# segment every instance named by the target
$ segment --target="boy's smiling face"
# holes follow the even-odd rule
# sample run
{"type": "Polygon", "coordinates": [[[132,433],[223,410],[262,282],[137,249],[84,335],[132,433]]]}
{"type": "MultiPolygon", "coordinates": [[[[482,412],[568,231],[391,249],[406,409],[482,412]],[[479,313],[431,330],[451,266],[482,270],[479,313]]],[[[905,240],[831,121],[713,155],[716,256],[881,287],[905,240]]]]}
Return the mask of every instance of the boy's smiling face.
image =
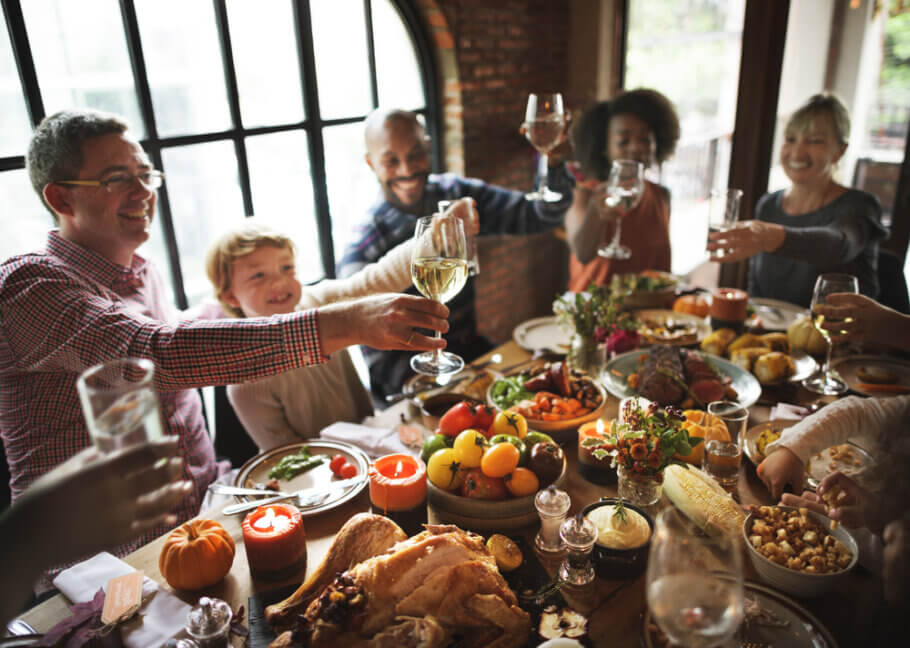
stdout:
{"type": "Polygon", "coordinates": [[[232,265],[232,277],[229,289],[222,297],[225,302],[242,310],[246,317],[264,317],[293,312],[301,297],[301,286],[296,277],[294,252],[289,248],[281,248],[270,245],[263,245],[254,251],[234,261],[232,265]]]}

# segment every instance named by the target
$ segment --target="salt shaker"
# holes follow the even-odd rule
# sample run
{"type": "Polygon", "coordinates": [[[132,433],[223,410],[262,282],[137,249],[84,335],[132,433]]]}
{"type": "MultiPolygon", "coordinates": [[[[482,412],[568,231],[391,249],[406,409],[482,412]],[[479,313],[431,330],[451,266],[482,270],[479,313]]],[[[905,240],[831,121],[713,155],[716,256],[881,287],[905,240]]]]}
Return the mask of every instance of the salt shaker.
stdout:
{"type": "Polygon", "coordinates": [[[225,601],[215,598],[201,597],[197,605],[192,608],[187,616],[187,632],[201,648],[227,648],[231,621],[233,613],[230,607],[225,601]]]}
{"type": "Polygon", "coordinates": [[[559,533],[567,548],[567,554],[559,569],[559,577],[561,581],[574,585],[586,585],[594,579],[595,573],[590,560],[590,555],[598,535],[597,527],[583,513],[579,513],[568,519],[561,525],[559,533]]]}
{"type": "Polygon", "coordinates": [[[563,548],[563,543],[560,537],[560,528],[571,505],[571,499],[566,492],[556,488],[554,484],[549,486],[535,495],[535,506],[541,518],[541,528],[535,539],[535,545],[543,552],[560,552],[563,548]]]}

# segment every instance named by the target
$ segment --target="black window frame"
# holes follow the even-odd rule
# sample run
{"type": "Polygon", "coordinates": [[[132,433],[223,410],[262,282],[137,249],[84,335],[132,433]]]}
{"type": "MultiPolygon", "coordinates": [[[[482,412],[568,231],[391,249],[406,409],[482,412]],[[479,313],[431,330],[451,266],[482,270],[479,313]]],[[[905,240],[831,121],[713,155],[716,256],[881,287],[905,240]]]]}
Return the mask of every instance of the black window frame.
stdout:
{"type": "MultiPolygon", "coordinates": [[[[363,121],[367,114],[337,119],[322,119],[319,107],[311,13],[309,0],[291,0],[302,90],[306,118],[300,121],[260,127],[243,127],[226,0],[212,0],[213,4],[232,128],[220,131],[168,137],[161,137],[158,133],[134,0],[119,0],[119,4],[140,112],[146,127],[146,136],[141,143],[155,166],[163,169],[162,153],[164,149],[218,141],[232,141],[236,156],[244,213],[249,218],[254,210],[246,148],[246,137],[293,131],[307,132],[311,177],[314,193],[314,206],[324,277],[335,278],[335,254],[325,166],[323,129],[363,121]]],[[[440,133],[440,118],[436,58],[423,22],[412,0],[389,0],[398,11],[415,46],[426,102],[417,112],[424,117],[432,143],[433,170],[438,170],[443,157],[440,133]]],[[[46,115],[20,0],[0,0],[3,10],[29,118],[33,129],[46,115]]],[[[159,189],[158,208],[165,240],[175,301],[178,308],[185,309],[188,304],[171,208],[166,184],[159,189]]],[[[372,109],[378,107],[378,88],[371,0],[363,0],[372,109]]],[[[23,156],[0,157],[0,173],[26,168],[23,156]]]]}

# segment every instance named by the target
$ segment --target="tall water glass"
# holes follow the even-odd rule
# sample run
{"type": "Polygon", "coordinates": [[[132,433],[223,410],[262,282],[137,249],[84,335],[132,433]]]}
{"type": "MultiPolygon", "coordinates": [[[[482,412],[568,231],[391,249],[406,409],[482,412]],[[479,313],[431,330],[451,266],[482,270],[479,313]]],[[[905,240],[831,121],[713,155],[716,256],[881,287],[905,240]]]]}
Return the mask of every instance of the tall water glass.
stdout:
{"type": "Polygon", "coordinates": [[[477,240],[479,226],[477,210],[474,205],[474,199],[470,197],[463,197],[463,198],[451,200],[439,200],[437,204],[438,212],[442,214],[452,206],[457,204],[457,209],[467,209],[468,219],[464,221],[466,254],[467,260],[468,272],[469,276],[475,276],[479,275],[480,270],[477,240]]]}
{"type": "Polygon", "coordinates": [[[811,302],[811,308],[814,325],[827,342],[826,354],[824,364],[817,374],[803,381],[803,386],[813,392],[826,395],[836,395],[846,392],[848,387],[838,375],[830,367],[833,344],[830,337],[830,331],[821,326],[826,322],[830,324],[837,321],[817,313],[817,307],[825,304],[829,295],[836,293],[858,293],[858,279],[853,275],[837,273],[827,273],[819,276],[816,281],[811,302]]]}
{"type": "MultiPolygon", "coordinates": [[[[739,218],[740,207],[743,194],[743,190],[732,188],[712,190],[710,194],[708,230],[709,234],[728,230],[735,225],[739,218]]],[[[712,251],[709,255],[711,260],[720,261],[726,252],[722,249],[712,251]]]]}
{"type": "Polygon", "coordinates": [[[649,555],[646,580],[647,602],[654,620],[671,641],[682,646],[694,648],[705,648],[722,644],[734,635],[743,619],[743,578],[741,558],[737,539],[726,535],[708,536],[702,532],[675,508],[667,508],[658,515],[649,555]]]}
{"type": "Polygon", "coordinates": [[[735,401],[716,401],[708,404],[707,412],[725,422],[731,441],[713,440],[706,441],[703,457],[703,468],[725,489],[731,492],[735,491],[738,481],[742,458],[742,446],[748,422],[749,414],[748,410],[735,401]]]}
{"type": "Polygon", "coordinates": [[[123,358],[95,365],[82,373],[77,380],[77,388],[90,435],[96,447],[104,454],[123,448],[163,438],[164,434],[157,394],[153,386],[155,366],[149,359],[123,358]]]}

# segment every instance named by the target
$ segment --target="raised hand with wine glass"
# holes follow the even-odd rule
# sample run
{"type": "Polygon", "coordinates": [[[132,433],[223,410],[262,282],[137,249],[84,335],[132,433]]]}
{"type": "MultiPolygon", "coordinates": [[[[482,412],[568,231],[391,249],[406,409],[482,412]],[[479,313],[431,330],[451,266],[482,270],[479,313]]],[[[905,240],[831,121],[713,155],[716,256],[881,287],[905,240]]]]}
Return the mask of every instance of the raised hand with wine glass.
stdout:
{"type": "Polygon", "coordinates": [[[859,293],[858,278],[850,274],[834,273],[826,273],[819,276],[816,281],[811,302],[811,307],[813,322],[826,341],[827,345],[825,361],[819,373],[803,381],[803,386],[815,393],[827,395],[836,395],[846,392],[848,387],[830,367],[831,355],[834,344],[832,338],[831,325],[841,322],[847,322],[848,318],[832,316],[830,312],[826,316],[820,307],[826,304],[830,295],[841,293],[859,293]]]}
{"type": "Polygon", "coordinates": [[[563,105],[561,93],[531,93],[528,98],[525,117],[521,130],[532,145],[540,154],[538,174],[539,178],[539,187],[533,192],[526,194],[528,200],[541,200],[547,202],[556,202],[562,199],[562,194],[553,191],[547,187],[547,177],[549,162],[548,155],[564,138],[566,114],[563,105]]]}

